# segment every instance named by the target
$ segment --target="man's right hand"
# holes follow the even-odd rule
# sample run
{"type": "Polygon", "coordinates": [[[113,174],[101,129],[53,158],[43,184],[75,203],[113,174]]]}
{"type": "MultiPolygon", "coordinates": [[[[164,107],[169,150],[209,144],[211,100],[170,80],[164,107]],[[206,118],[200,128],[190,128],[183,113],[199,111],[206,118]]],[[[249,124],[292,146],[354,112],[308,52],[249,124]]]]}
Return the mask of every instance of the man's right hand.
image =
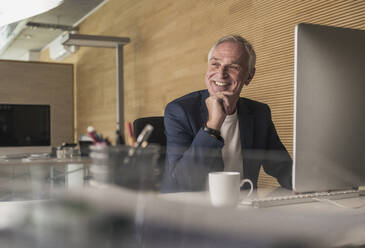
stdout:
{"type": "Polygon", "coordinates": [[[216,130],[220,130],[221,127],[225,119],[226,115],[227,115],[225,111],[223,101],[224,103],[224,96],[212,95],[206,99],[206,104],[208,112],[208,120],[206,124],[207,127],[216,130]]]}

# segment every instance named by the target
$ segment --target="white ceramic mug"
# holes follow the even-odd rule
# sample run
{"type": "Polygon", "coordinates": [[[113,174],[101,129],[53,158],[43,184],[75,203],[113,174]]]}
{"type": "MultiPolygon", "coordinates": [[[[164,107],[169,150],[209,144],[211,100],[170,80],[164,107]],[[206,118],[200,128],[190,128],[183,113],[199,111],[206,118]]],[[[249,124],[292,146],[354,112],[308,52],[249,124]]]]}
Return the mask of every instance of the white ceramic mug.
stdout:
{"type": "Polygon", "coordinates": [[[245,182],[249,183],[251,187],[249,192],[246,197],[250,196],[253,190],[253,185],[250,179],[246,179],[240,180],[240,172],[210,172],[209,175],[209,189],[210,197],[211,201],[214,206],[236,206],[240,199],[240,189],[245,182]]]}

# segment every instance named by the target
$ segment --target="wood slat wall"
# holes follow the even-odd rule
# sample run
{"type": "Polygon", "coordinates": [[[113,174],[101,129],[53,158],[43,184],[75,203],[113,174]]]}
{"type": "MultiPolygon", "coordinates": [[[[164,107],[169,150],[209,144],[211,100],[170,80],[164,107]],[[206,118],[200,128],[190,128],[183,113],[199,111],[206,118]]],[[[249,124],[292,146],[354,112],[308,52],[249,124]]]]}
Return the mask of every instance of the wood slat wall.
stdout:
{"type": "Polygon", "coordinates": [[[72,143],[74,130],[73,123],[73,64],[63,64],[32,62],[0,60],[0,103],[19,104],[49,104],[51,108],[51,146],[59,146],[64,142],[72,143]]]}
{"type": "MultiPolygon", "coordinates": [[[[271,106],[273,118],[280,136],[289,151],[292,152],[293,112],[294,38],[294,28],[297,23],[304,22],[361,29],[365,29],[365,0],[205,0],[186,0],[182,1],[170,0],[110,0],[106,4],[82,23],[80,27],[80,33],[89,34],[124,36],[131,38],[131,43],[125,47],[125,120],[132,121],[139,117],[161,115],[166,104],[175,98],[192,91],[204,88],[204,77],[208,51],[213,43],[220,37],[229,33],[240,34],[252,42],[258,55],[256,75],[250,85],[242,90],[243,96],[267,103],[271,106]]],[[[75,137],[85,132],[87,125],[93,125],[108,137],[114,137],[115,123],[115,57],[114,50],[89,48],[82,48],[65,62],[75,62],[76,72],[75,104],[76,108],[75,137]]],[[[260,183],[276,185],[272,179],[263,174],[260,183]]],[[[42,56],[47,61],[47,54],[42,56]]]]}

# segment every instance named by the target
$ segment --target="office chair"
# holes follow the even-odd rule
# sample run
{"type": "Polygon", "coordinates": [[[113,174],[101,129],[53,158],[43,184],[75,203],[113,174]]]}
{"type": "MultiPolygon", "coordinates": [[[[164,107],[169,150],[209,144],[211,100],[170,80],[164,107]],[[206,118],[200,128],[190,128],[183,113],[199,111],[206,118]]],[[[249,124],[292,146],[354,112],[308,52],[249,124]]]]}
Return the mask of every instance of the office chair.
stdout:
{"type": "Polygon", "coordinates": [[[160,146],[159,153],[159,157],[157,163],[157,168],[154,169],[157,181],[156,186],[159,191],[164,171],[165,164],[166,148],[166,140],[164,124],[164,116],[155,116],[153,117],[148,117],[140,118],[136,119],[133,123],[133,128],[135,139],[137,139],[138,135],[142,132],[143,128],[148,124],[152,125],[154,129],[149,138],[148,141],[149,144],[157,144],[160,146]]]}
{"type": "Polygon", "coordinates": [[[148,124],[153,125],[154,129],[151,135],[148,140],[148,143],[153,143],[158,144],[162,147],[166,147],[166,137],[164,131],[165,131],[164,124],[164,117],[162,116],[157,116],[153,117],[148,117],[140,118],[136,119],[133,123],[133,127],[135,139],[137,139],[138,136],[146,125],[148,124]]]}

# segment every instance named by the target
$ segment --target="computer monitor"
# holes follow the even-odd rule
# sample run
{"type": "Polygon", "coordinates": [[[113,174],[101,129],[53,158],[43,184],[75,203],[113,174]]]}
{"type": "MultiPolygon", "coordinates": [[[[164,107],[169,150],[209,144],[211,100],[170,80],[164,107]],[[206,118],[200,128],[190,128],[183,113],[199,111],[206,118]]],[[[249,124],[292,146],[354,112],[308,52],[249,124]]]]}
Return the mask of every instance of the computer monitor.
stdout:
{"type": "Polygon", "coordinates": [[[10,104],[6,103],[4,104],[0,104],[0,155],[19,153],[33,153],[50,151],[51,137],[50,105],[17,104],[10,104]]]}
{"type": "Polygon", "coordinates": [[[354,188],[365,184],[365,44],[365,31],[343,28],[309,24],[298,24],[295,30],[295,72],[294,95],[294,119],[293,188],[294,192],[312,192],[338,190],[354,188]]]}

